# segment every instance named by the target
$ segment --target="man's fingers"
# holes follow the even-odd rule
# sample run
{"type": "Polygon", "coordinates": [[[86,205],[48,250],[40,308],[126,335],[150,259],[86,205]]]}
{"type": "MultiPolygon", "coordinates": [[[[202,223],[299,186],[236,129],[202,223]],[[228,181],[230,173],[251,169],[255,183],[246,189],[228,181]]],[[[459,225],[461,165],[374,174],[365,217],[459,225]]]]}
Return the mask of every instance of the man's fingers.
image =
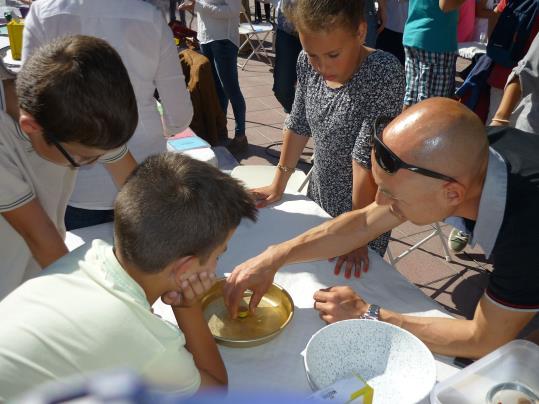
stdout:
{"type": "Polygon", "coordinates": [[[249,304],[249,310],[251,313],[255,313],[254,312],[261,300],[264,294],[264,293],[259,291],[255,291],[251,297],[249,304]]]}
{"type": "Polygon", "coordinates": [[[237,316],[237,312],[239,304],[243,296],[244,291],[248,288],[243,288],[240,284],[231,285],[227,286],[229,288],[228,292],[226,296],[225,303],[226,304],[230,314],[234,320],[237,316]]]}
{"type": "Polygon", "coordinates": [[[321,289],[315,292],[313,296],[313,298],[315,301],[319,301],[323,302],[327,301],[327,298],[329,294],[329,288],[325,289],[321,289]]]}
{"type": "Polygon", "coordinates": [[[161,299],[165,304],[170,305],[179,305],[181,302],[181,294],[176,291],[171,291],[164,294],[161,298],[161,299]]]}

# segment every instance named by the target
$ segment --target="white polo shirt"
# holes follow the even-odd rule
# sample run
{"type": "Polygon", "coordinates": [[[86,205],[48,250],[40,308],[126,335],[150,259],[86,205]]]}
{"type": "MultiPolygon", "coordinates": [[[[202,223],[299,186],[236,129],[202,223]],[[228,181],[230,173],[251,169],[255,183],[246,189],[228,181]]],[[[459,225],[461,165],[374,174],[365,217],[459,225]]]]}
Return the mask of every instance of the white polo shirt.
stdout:
{"type": "MultiPolygon", "coordinates": [[[[64,216],[67,203],[75,182],[77,170],[72,168],[58,165],[41,158],[33,149],[29,139],[21,130],[18,124],[8,115],[0,110],[0,213],[10,211],[22,206],[35,198],[39,200],[43,208],[64,238],[65,234],[64,216]]],[[[0,214],[0,300],[24,281],[37,274],[41,268],[34,259],[25,241],[0,214]]],[[[128,152],[125,146],[109,153],[101,158],[100,162],[111,162],[119,160],[128,152]]]]}
{"type": "Polygon", "coordinates": [[[200,375],[192,356],[185,347],[185,337],[179,328],[153,314],[143,290],[122,268],[115,257],[111,246],[100,240],[94,240],[91,246],[83,246],[58,261],[39,276],[23,284],[0,303],[0,401],[13,398],[42,383],[64,377],[120,367],[134,369],[151,383],[175,393],[193,395],[200,387],[200,375]]]}
{"type": "MultiPolygon", "coordinates": [[[[192,120],[193,110],[172,32],[159,9],[148,3],[138,0],[41,0],[33,3],[25,22],[23,41],[23,62],[40,46],[60,36],[82,34],[96,37],[106,40],[119,54],[127,70],[136,97],[139,116],[138,125],[133,136],[128,143],[129,149],[138,163],[150,155],[166,151],[166,137],[175,135],[189,126],[192,120]],[[154,93],[157,88],[163,109],[163,121],[157,109],[154,93]],[[162,129],[164,120],[166,132],[162,129]]],[[[79,208],[99,210],[112,209],[117,190],[116,186],[102,166],[81,167],[69,205],[79,208]]],[[[110,97],[114,97],[114,83],[110,83],[110,97]]]]}

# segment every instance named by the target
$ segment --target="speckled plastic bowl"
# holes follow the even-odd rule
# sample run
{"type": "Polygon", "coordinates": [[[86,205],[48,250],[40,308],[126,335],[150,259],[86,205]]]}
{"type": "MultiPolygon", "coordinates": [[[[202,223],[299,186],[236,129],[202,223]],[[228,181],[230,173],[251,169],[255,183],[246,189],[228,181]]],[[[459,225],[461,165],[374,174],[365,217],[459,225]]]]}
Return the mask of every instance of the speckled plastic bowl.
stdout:
{"type": "Polygon", "coordinates": [[[432,354],[423,342],[409,332],[387,323],[371,320],[345,320],[326,326],[312,336],[304,352],[304,365],[310,385],[315,391],[324,388],[354,373],[362,377],[374,390],[374,404],[390,403],[395,404],[416,403],[428,396],[436,381],[436,370],[435,361],[432,354]]]}

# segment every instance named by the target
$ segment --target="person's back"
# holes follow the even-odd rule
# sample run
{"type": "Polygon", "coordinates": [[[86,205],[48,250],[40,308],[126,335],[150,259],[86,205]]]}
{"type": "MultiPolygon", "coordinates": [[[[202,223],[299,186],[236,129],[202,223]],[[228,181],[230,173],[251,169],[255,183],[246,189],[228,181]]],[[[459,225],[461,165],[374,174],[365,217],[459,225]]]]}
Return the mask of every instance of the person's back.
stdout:
{"type": "MultiPolygon", "coordinates": [[[[149,155],[165,151],[166,147],[165,135],[170,136],[182,131],[190,124],[193,112],[172,34],[160,10],[150,4],[140,0],[94,0],[90,2],[81,0],[41,0],[33,5],[26,20],[23,43],[23,62],[36,48],[52,39],[65,35],[80,34],[98,37],[107,41],[120,55],[125,65],[135,92],[139,114],[139,124],[134,136],[129,143],[129,147],[136,160],[140,161],[149,155]],[[154,97],[155,88],[158,90],[164,111],[163,117],[166,129],[164,134],[161,118],[154,97]]],[[[111,210],[116,192],[115,186],[101,167],[93,167],[80,171],[69,206],[87,210],[111,210]],[[98,193],[93,191],[99,189],[98,193]]],[[[78,227],[68,224],[68,229],[78,227]]]]}
{"type": "Polygon", "coordinates": [[[184,348],[185,338],[180,330],[151,313],[149,304],[142,289],[122,269],[114,266],[112,247],[101,241],[94,241],[92,248],[85,246],[58,261],[40,276],[28,281],[4,299],[0,305],[0,315],[3,320],[0,329],[0,399],[10,399],[44,382],[72,375],[119,367],[136,369],[152,382],[173,390],[192,394],[199,388],[200,378],[190,353],[184,348]]]}
{"type": "Polygon", "coordinates": [[[95,240],[57,261],[40,276],[25,283],[0,302],[0,399],[11,399],[42,383],[114,368],[128,368],[144,376],[153,384],[173,392],[191,395],[201,388],[227,386],[227,373],[198,299],[213,286],[218,257],[226,251],[228,242],[243,218],[256,220],[256,209],[251,197],[239,182],[216,168],[178,153],[163,153],[149,157],[136,168],[121,189],[115,202],[114,247],[101,240],[95,240]],[[169,305],[176,319],[177,326],[154,315],[151,307],[160,297],[169,305]]]}

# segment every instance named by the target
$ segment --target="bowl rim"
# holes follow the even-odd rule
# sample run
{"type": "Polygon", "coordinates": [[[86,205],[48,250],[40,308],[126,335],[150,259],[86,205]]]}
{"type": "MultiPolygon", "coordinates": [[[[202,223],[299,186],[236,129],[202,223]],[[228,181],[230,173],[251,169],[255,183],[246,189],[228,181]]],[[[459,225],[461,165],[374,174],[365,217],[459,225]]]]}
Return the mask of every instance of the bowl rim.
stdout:
{"type": "MultiPolygon", "coordinates": [[[[278,335],[287,327],[294,317],[295,311],[295,304],[291,296],[286,289],[276,282],[272,282],[270,286],[274,286],[281,291],[290,303],[291,305],[291,310],[285,322],[281,325],[279,329],[267,335],[249,340],[238,339],[232,340],[213,335],[212,336],[215,340],[225,346],[234,347],[250,347],[260,345],[270,341],[278,335]]],[[[215,282],[212,288],[219,283],[225,283],[228,277],[220,277],[215,279],[215,282]]]]}
{"type": "Polygon", "coordinates": [[[311,336],[304,351],[303,359],[305,371],[309,385],[313,391],[320,390],[320,387],[312,380],[307,362],[307,353],[312,341],[322,332],[328,328],[336,326],[341,326],[345,323],[354,322],[354,323],[361,322],[374,322],[382,325],[382,327],[387,327],[396,329],[407,334],[421,346],[429,354],[427,355],[431,360],[431,364],[432,382],[425,393],[423,398],[427,397],[435,384],[437,380],[437,369],[435,359],[431,350],[427,347],[425,343],[412,333],[402,328],[392,324],[378,320],[364,319],[346,319],[348,320],[343,320],[324,326],[311,336]]]}

